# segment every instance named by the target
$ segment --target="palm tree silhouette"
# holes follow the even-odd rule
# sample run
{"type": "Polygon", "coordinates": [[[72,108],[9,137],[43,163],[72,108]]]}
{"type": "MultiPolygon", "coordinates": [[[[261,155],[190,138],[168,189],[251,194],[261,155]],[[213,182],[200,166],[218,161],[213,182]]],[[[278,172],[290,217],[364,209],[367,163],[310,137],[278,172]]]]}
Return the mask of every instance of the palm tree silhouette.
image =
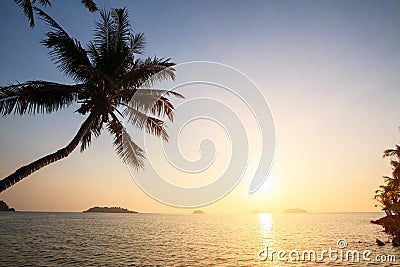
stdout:
{"type": "Polygon", "coordinates": [[[380,205],[387,215],[400,215],[400,146],[396,144],[396,148],[386,149],[383,153],[383,158],[390,158],[390,163],[392,167],[392,177],[384,176],[384,185],[381,185],[379,189],[375,192],[376,194],[374,198],[378,201],[380,205]]]}
{"type": "Polygon", "coordinates": [[[172,121],[174,107],[168,97],[184,98],[179,94],[172,91],[153,89],[141,89],[147,88],[157,80],[174,79],[174,64],[168,59],[153,57],[141,58],[145,44],[143,33],[132,34],[127,9],[112,9],[108,11],[100,11],[101,18],[96,24],[94,39],[84,49],[79,41],[70,37],[60,25],[42,10],[35,8],[39,17],[51,28],[42,42],[50,50],[49,54],[60,70],[75,81],[73,85],[37,80],[0,87],[0,114],[4,116],[15,114],[21,115],[25,114],[52,113],[76,104],[80,105],[76,112],[87,116],[74,137],[65,147],[18,169],[13,173],[0,181],[0,192],[36,171],[52,163],[68,156],[80,144],[81,153],[90,145],[93,138],[99,136],[105,127],[114,138],[113,143],[117,153],[125,163],[131,164],[137,168],[143,167],[144,151],[132,140],[121,121],[124,117],[133,125],[168,141],[164,118],[172,121]]]}
{"type": "MultiPolygon", "coordinates": [[[[37,2],[43,7],[50,6],[51,4],[50,0],[14,0],[15,3],[22,8],[23,11],[25,15],[28,19],[31,28],[35,26],[34,15],[34,6],[37,2]]],[[[94,12],[98,10],[96,3],[92,0],[81,0],[82,4],[91,12],[94,12]]]]}

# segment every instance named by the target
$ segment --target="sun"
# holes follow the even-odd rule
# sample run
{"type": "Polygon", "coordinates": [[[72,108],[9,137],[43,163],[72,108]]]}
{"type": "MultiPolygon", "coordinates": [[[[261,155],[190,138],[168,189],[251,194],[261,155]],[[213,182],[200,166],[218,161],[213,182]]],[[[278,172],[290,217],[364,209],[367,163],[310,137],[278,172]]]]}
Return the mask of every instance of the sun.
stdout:
{"type": "Polygon", "coordinates": [[[271,172],[266,179],[262,186],[254,193],[256,196],[265,197],[271,196],[276,190],[277,176],[272,172],[271,172]]]}

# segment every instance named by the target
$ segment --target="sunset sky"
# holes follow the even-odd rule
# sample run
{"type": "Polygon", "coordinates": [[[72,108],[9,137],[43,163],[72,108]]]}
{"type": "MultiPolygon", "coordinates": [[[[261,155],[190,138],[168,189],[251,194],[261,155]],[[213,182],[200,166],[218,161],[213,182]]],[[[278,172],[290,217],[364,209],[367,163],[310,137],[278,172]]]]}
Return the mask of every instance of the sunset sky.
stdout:
{"type": "MultiPolygon", "coordinates": [[[[374,192],[382,182],[381,176],[390,174],[389,162],[381,157],[384,149],[395,146],[400,140],[400,89],[400,1],[343,0],[327,1],[260,1],[153,1],[98,1],[98,7],[128,7],[134,31],[144,32],[147,39],[146,55],[172,58],[173,62],[206,61],[219,62],[236,68],[251,78],[262,91],[269,104],[274,117],[276,130],[276,153],[271,173],[266,183],[254,194],[247,194],[252,177],[245,176],[237,187],[224,199],[200,209],[210,213],[266,211],[277,212],[296,207],[316,212],[378,211],[373,200],[374,192]]],[[[105,132],[83,154],[77,149],[72,155],[37,172],[0,194],[0,198],[18,210],[49,211],[81,211],[93,206],[119,206],[142,212],[191,212],[192,210],[174,208],[160,203],[143,193],[131,177],[127,168],[116,155],[112,146],[112,138],[105,132]]],[[[0,117],[0,177],[4,177],[23,165],[64,146],[72,139],[84,118],[71,109],[50,115],[0,117]]],[[[46,30],[42,22],[36,21],[37,26],[32,30],[20,8],[12,1],[0,1],[1,62],[0,85],[36,79],[70,83],[49,59],[46,48],[39,44],[46,30]]],[[[52,6],[46,9],[70,35],[86,44],[93,36],[94,23],[99,15],[90,13],[77,1],[54,1],[52,6]]]]}

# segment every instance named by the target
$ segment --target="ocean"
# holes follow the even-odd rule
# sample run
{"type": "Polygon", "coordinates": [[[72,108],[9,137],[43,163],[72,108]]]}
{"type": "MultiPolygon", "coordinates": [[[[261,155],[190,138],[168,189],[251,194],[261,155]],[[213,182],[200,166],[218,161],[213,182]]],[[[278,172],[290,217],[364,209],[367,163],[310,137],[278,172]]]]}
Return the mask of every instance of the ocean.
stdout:
{"type": "Polygon", "coordinates": [[[381,226],[371,224],[369,220],[381,218],[383,213],[318,213],[296,214],[203,214],[199,215],[189,214],[119,214],[85,213],[11,212],[0,212],[0,266],[309,266],[400,266],[400,248],[395,248],[388,244],[379,248],[375,243],[376,237],[383,241],[388,241],[388,236],[382,232],[381,226]]]}

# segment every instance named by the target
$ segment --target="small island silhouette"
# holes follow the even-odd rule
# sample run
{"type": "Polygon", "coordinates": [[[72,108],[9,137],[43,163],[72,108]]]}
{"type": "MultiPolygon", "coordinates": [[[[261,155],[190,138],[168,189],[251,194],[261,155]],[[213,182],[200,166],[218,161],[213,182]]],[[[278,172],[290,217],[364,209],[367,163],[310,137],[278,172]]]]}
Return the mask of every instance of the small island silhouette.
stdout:
{"type": "Polygon", "coordinates": [[[193,211],[193,214],[203,214],[205,213],[201,210],[197,210],[193,211]]]}
{"type": "Polygon", "coordinates": [[[295,209],[288,209],[283,212],[285,213],[307,213],[307,211],[303,209],[293,208],[295,209]]]}
{"type": "Polygon", "coordinates": [[[119,207],[96,207],[98,206],[94,207],[82,212],[91,212],[108,213],[137,213],[139,212],[133,211],[131,211],[127,209],[119,207]]]}
{"type": "Polygon", "coordinates": [[[4,201],[0,200],[0,211],[11,211],[15,212],[15,209],[13,208],[9,208],[9,207],[4,201]]]}
{"type": "Polygon", "coordinates": [[[254,210],[252,212],[253,214],[257,214],[270,213],[272,213],[267,211],[254,210]]]}

